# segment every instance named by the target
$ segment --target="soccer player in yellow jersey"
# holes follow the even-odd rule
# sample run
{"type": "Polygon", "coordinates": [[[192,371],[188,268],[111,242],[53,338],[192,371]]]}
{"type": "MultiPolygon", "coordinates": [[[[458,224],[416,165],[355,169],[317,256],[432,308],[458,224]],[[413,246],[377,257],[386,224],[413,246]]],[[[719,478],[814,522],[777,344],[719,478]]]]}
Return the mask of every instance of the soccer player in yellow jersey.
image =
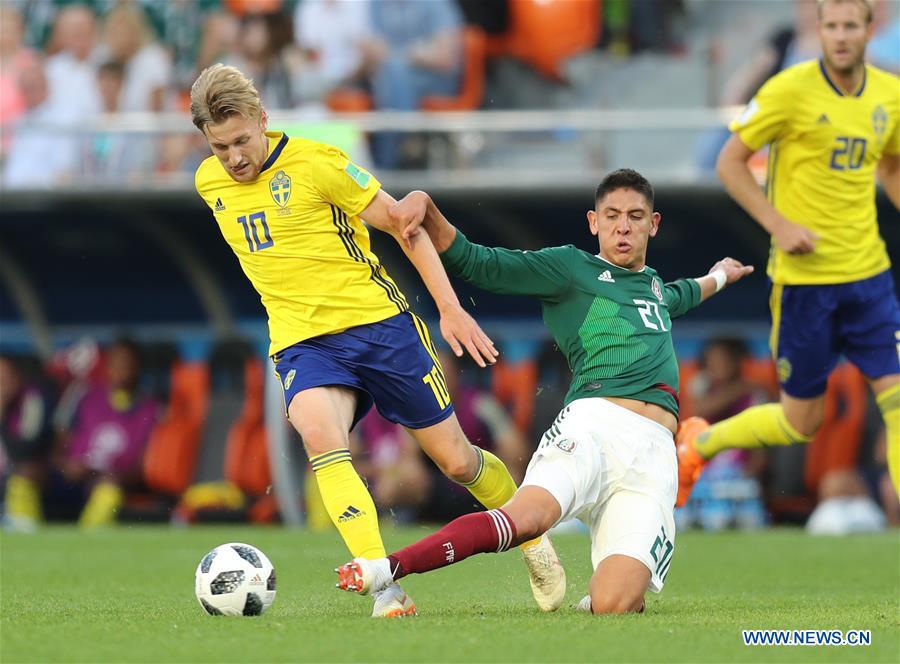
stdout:
{"type": "Polygon", "coordinates": [[[772,325],[771,346],[781,385],[780,403],[756,406],[710,427],[697,417],[685,421],[679,436],[679,506],[685,502],[706,461],[725,448],[808,442],[822,423],[826,383],[841,354],[858,366],[867,377],[885,421],[890,475],[900,494],[900,313],[885,245],[879,234],[875,203],[876,173],[893,205],[900,208],[900,78],[865,64],[865,49],[872,32],[872,5],[866,0],[818,0],[818,26],[823,58],[798,64],[770,78],[730,127],[733,134],[720,153],[717,170],[730,195],[773,237],[769,267],[772,325]],[[769,145],[767,196],[760,191],[747,166],[748,159],[765,144],[769,145]]]}
{"type": "MultiPolygon", "coordinates": [[[[378,558],[385,555],[373,500],[352,465],[347,434],[373,404],[386,419],[403,425],[447,476],[465,486],[487,508],[500,507],[515,493],[515,484],[504,464],[492,454],[471,445],[457,423],[434,346],[422,321],[410,311],[406,300],[371,249],[366,223],[395,237],[418,272],[439,308],[441,332],[458,357],[465,348],[480,366],[494,362],[497,353],[490,339],[461,307],[427,233],[406,231],[405,213],[373,176],[334,147],[267,130],[267,117],[253,84],[238,69],[217,64],[203,71],[191,89],[191,118],[207,139],[213,153],[196,171],[196,189],[211,209],[222,233],[260,297],[269,318],[270,351],[283,387],[288,418],[303,440],[326,510],[354,557],[378,558]]],[[[535,598],[543,610],[558,609],[565,591],[565,575],[549,540],[543,537],[523,547],[535,598]]],[[[373,617],[389,617],[414,614],[415,606],[397,584],[376,595],[373,617]]]]}

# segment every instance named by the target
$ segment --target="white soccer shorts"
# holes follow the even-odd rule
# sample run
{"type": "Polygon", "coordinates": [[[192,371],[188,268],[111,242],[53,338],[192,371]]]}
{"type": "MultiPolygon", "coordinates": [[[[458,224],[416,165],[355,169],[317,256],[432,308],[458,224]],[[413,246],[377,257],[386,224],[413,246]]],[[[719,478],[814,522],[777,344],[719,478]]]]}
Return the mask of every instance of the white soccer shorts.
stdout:
{"type": "Polygon", "coordinates": [[[550,492],[561,505],[561,521],[577,517],[590,527],[592,542],[592,562],[595,569],[602,560],[613,554],[627,555],[644,563],[652,573],[647,589],[657,592],[661,591],[673,557],[675,533],[673,513],[677,489],[677,463],[673,434],[662,425],[601,398],[585,398],[574,401],[564,408],[542,439],[530,462],[522,485],[538,486],[550,492]]]}

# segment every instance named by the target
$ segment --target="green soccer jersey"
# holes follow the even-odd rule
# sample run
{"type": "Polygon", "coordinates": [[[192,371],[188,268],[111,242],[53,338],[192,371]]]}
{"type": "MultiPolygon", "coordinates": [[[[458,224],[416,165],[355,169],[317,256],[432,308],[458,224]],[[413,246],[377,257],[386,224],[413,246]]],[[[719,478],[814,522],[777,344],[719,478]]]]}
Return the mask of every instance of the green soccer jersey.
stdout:
{"type": "Polygon", "coordinates": [[[587,397],[623,397],[654,403],[677,415],[679,378],[677,361],[671,336],[671,320],[686,313],[700,303],[700,287],[695,279],[683,279],[664,285],[653,269],[646,267],[637,272],[622,268],[570,245],[529,251],[485,247],[471,242],[458,230],[455,241],[440,257],[449,272],[482,289],[501,294],[530,295],[541,299],[544,321],[565,356],[574,375],[564,403],[587,397]]]}

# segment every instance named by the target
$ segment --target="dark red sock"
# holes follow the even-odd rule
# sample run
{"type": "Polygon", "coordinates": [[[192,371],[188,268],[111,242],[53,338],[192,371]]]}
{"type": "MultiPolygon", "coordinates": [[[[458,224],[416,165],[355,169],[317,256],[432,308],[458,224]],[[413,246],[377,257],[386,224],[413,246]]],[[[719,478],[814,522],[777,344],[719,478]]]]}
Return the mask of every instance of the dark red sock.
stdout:
{"type": "Polygon", "coordinates": [[[411,573],[422,573],[458,562],[474,554],[505,551],[512,545],[517,535],[515,526],[510,518],[499,508],[485,512],[473,513],[456,519],[435,533],[411,545],[392,554],[388,557],[395,581],[411,573]]]}

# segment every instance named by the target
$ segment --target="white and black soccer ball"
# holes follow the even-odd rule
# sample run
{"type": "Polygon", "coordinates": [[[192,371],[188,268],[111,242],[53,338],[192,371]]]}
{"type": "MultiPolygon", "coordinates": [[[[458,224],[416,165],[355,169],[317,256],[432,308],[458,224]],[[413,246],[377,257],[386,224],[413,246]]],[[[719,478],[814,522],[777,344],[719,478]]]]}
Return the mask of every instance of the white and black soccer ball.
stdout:
{"type": "Polygon", "coordinates": [[[227,543],[214,548],[202,558],[195,573],[195,590],[197,598],[206,612],[212,615],[259,616],[273,604],[276,592],[276,575],[274,567],[267,557],[256,547],[242,543],[227,543]]]}

